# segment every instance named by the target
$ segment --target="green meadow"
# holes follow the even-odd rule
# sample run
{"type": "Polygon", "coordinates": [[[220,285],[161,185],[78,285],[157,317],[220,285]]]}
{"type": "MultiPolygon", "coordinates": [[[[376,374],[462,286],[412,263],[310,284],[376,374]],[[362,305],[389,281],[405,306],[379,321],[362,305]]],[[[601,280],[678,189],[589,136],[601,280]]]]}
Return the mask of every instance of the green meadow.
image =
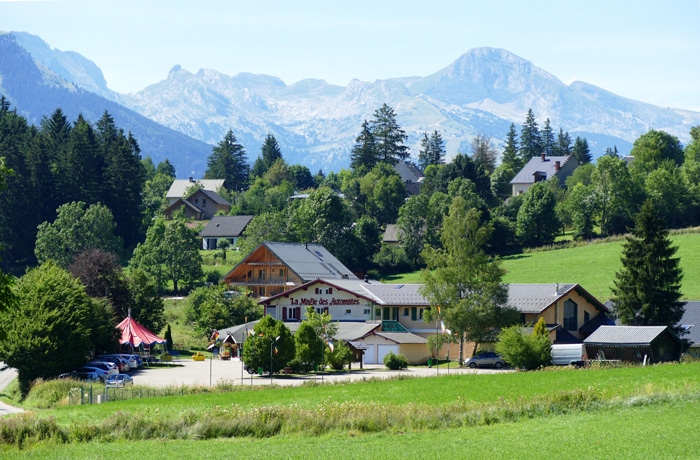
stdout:
{"type": "MultiPolygon", "coordinates": [[[[621,267],[620,259],[623,241],[586,244],[570,248],[537,251],[501,258],[506,274],[503,281],[508,283],[578,283],[602,302],[610,298],[612,283],[616,273],[621,267]]],[[[677,257],[680,257],[684,275],[682,286],[683,300],[700,300],[700,233],[678,233],[670,235],[674,245],[678,247],[677,257]]],[[[421,283],[420,270],[409,273],[387,277],[384,281],[392,283],[421,283]]]]}

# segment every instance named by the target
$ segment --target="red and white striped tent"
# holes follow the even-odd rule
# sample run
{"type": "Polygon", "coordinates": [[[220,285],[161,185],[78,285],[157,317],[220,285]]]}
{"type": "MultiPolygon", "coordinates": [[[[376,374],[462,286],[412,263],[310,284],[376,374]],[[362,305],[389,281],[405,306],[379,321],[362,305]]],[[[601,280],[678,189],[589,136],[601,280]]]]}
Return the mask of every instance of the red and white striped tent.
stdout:
{"type": "Polygon", "coordinates": [[[131,317],[130,310],[129,312],[129,316],[116,326],[123,332],[120,341],[120,345],[130,345],[134,348],[137,348],[143,345],[149,347],[155,344],[165,344],[166,340],[159,337],[141,325],[131,317]]]}

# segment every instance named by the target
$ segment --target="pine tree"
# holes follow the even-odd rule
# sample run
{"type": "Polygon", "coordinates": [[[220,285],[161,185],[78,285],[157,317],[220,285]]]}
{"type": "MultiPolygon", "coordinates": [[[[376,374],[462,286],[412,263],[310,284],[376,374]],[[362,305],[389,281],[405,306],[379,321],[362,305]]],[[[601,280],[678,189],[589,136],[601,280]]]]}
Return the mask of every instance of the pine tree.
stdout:
{"type": "Polygon", "coordinates": [[[556,151],[556,155],[561,156],[566,156],[571,155],[572,151],[571,146],[571,140],[570,136],[568,132],[564,133],[561,127],[557,139],[556,151]]]}
{"type": "Polygon", "coordinates": [[[472,140],[471,146],[472,154],[472,159],[476,165],[481,167],[489,176],[495,168],[497,152],[491,141],[491,137],[483,133],[478,133],[472,140]]]}
{"type": "Polygon", "coordinates": [[[682,270],[680,266],[680,258],[676,257],[677,247],[673,247],[664,220],[658,217],[652,201],[648,200],[642,207],[636,219],[636,226],[623,245],[621,260],[623,267],[616,275],[612,289],[615,312],[623,325],[666,325],[680,333],[679,323],[684,311],[683,305],[680,301],[681,291],[682,270]]]}
{"type": "Polygon", "coordinates": [[[522,126],[520,140],[520,148],[519,153],[523,163],[527,163],[532,157],[540,155],[542,152],[542,142],[540,133],[532,109],[529,109],[526,118],[524,125],[522,126]]]}
{"type": "Polygon", "coordinates": [[[363,174],[371,170],[379,160],[375,140],[367,120],[365,120],[362,125],[362,130],[355,140],[355,144],[352,149],[351,156],[351,166],[352,170],[363,174]]]}
{"type": "Polygon", "coordinates": [[[556,149],[556,145],[554,136],[553,131],[551,127],[549,118],[547,118],[544,126],[542,132],[542,149],[546,156],[550,156],[554,155],[556,149]]]}
{"type": "Polygon", "coordinates": [[[256,177],[260,177],[262,178],[267,171],[278,159],[282,159],[282,154],[278,143],[275,137],[270,133],[268,133],[261,147],[261,155],[256,160],[251,171],[251,176],[256,177]]]}
{"type": "Polygon", "coordinates": [[[218,145],[212,149],[212,153],[209,157],[207,163],[208,168],[205,174],[205,178],[218,179],[225,179],[225,186],[230,190],[238,191],[246,185],[250,173],[245,148],[237,142],[236,138],[232,130],[229,130],[222,141],[218,145]]]}
{"type": "Polygon", "coordinates": [[[409,148],[403,143],[409,138],[397,123],[394,109],[384,103],[380,108],[375,111],[373,120],[371,122],[371,130],[376,143],[376,147],[380,161],[394,165],[399,160],[409,158],[409,148]]]}
{"type": "Polygon", "coordinates": [[[431,134],[430,141],[431,151],[430,164],[437,165],[441,165],[445,164],[445,144],[443,139],[440,133],[436,130],[431,134]]]}
{"type": "Polygon", "coordinates": [[[591,163],[592,159],[586,138],[581,138],[577,136],[572,153],[573,155],[578,161],[580,165],[591,163]]]}
{"type": "Polygon", "coordinates": [[[518,148],[517,133],[514,125],[512,122],[506,138],[504,150],[502,156],[502,164],[505,164],[509,166],[515,171],[519,171],[522,167],[522,163],[518,155],[518,148]]]}
{"type": "Polygon", "coordinates": [[[421,147],[419,151],[418,162],[419,167],[423,172],[431,163],[431,147],[430,138],[426,132],[421,139],[421,147]]]}
{"type": "Polygon", "coordinates": [[[612,148],[608,147],[606,147],[604,156],[611,156],[609,157],[619,158],[619,154],[616,145],[612,148]]]}
{"type": "Polygon", "coordinates": [[[167,158],[165,160],[159,163],[156,167],[156,174],[163,174],[174,179],[176,176],[176,172],[175,167],[171,164],[167,158]]]}

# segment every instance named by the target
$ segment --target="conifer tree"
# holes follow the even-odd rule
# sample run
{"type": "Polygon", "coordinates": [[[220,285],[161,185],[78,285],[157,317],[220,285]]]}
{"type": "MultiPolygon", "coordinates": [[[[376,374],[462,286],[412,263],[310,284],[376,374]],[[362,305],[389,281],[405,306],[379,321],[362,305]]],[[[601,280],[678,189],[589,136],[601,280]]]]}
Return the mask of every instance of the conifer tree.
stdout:
{"type": "Polygon", "coordinates": [[[581,138],[577,136],[572,153],[581,165],[589,163],[592,161],[592,157],[590,151],[586,138],[581,138]]]}
{"type": "Polygon", "coordinates": [[[375,111],[373,120],[371,122],[371,128],[376,144],[376,148],[381,162],[389,163],[393,165],[399,160],[406,160],[409,156],[409,148],[403,143],[409,138],[401,128],[396,120],[396,115],[393,109],[385,103],[380,108],[375,111]]]}
{"type": "Polygon", "coordinates": [[[519,153],[523,163],[527,163],[532,157],[540,155],[542,152],[542,144],[541,135],[536,121],[532,109],[529,109],[524,123],[521,130],[520,143],[520,148],[519,153]]]}
{"type": "Polygon", "coordinates": [[[171,164],[167,158],[159,163],[156,167],[156,174],[163,174],[174,179],[176,176],[176,172],[175,167],[171,164]]]}
{"type": "Polygon", "coordinates": [[[544,126],[542,132],[542,149],[546,156],[550,156],[554,155],[556,145],[554,136],[553,131],[551,127],[549,118],[547,118],[544,126]]]}
{"type": "Polygon", "coordinates": [[[436,165],[441,165],[445,164],[445,144],[443,139],[440,133],[436,129],[431,135],[430,139],[431,153],[431,164],[436,165]]]}
{"type": "Polygon", "coordinates": [[[230,190],[238,191],[247,184],[249,173],[249,168],[247,160],[247,155],[244,147],[238,143],[232,130],[229,130],[217,146],[212,149],[212,153],[209,157],[207,163],[208,168],[205,174],[205,178],[216,179],[224,179],[226,187],[230,190]]]}
{"type": "Polygon", "coordinates": [[[518,155],[518,146],[517,135],[514,123],[512,123],[506,138],[504,150],[502,156],[502,164],[505,164],[509,166],[515,171],[519,171],[522,167],[522,163],[518,155]]]}
{"type": "Polygon", "coordinates": [[[379,160],[375,140],[367,120],[365,120],[362,125],[362,130],[355,140],[355,144],[352,149],[351,156],[351,166],[352,170],[363,174],[371,170],[376,165],[379,160]]]}
{"type": "Polygon", "coordinates": [[[261,147],[261,155],[256,160],[251,171],[251,175],[254,177],[263,177],[268,170],[278,159],[282,159],[282,154],[278,143],[275,137],[270,133],[268,133],[261,147]]]}
{"type": "Polygon", "coordinates": [[[572,151],[571,144],[571,140],[570,136],[568,132],[564,133],[561,127],[557,138],[556,155],[561,156],[566,156],[571,155],[572,151]]]}
{"type": "Polygon", "coordinates": [[[421,139],[421,149],[419,150],[418,163],[419,168],[423,171],[430,165],[431,153],[430,139],[426,131],[421,139]]]}
{"type": "Polygon", "coordinates": [[[677,251],[671,244],[665,222],[658,216],[652,201],[648,200],[642,207],[636,219],[636,224],[631,236],[627,237],[623,246],[621,260],[623,268],[617,273],[612,290],[616,315],[624,325],[666,325],[680,333],[679,323],[684,311],[683,304],[679,301],[681,297],[681,281],[683,276],[679,257],[674,257],[677,251]]]}

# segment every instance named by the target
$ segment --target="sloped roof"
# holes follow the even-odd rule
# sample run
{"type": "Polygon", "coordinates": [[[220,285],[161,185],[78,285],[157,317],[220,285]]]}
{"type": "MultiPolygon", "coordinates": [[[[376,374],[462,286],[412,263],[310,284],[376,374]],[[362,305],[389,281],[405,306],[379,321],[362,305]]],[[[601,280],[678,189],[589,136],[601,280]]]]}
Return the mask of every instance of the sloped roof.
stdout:
{"type": "Polygon", "coordinates": [[[386,229],[383,236],[383,242],[399,242],[398,227],[396,224],[387,224],[386,229]]]}
{"type": "Polygon", "coordinates": [[[246,336],[246,329],[252,330],[259,321],[259,320],[249,322],[237,325],[227,328],[218,330],[220,337],[224,338],[228,335],[231,335],[234,339],[236,343],[244,343],[246,336]]]}
{"type": "Polygon", "coordinates": [[[254,216],[250,215],[244,215],[240,216],[214,216],[204,229],[200,232],[199,237],[237,237],[241,236],[243,232],[254,216]]]}
{"type": "Polygon", "coordinates": [[[398,344],[427,344],[427,339],[421,336],[408,332],[374,332],[370,333],[394,342],[398,344]]]}
{"type": "Polygon", "coordinates": [[[205,195],[217,204],[228,205],[230,205],[230,203],[222,197],[216,192],[211,190],[201,190],[197,191],[205,195]]]}
{"type": "Polygon", "coordinates": [[[684,313],[680,321],[680,325],[687,331],[682,337],[683,339],[688,341],[691,347],[700,347],[700,301],[688,301],[684,303],[684,313]]]}
{"type": "Polygon", "coordinates": [[[117,325],[117,328],[121,330],[122,334],[119,343],[123,345],[129,344],[133,347],[138,347],[143,344],[144,345],[163,344],[167,341],[159,337],[141,325],[131,317],[129,311],[129,316],[117,325]]]}
{"type": "Polygon", "coordinates": [[[601,326],[583,341],[585,344],[598,345],[648,345],[667,330],[675,338],[680,341],[674,333],[666,326],[601,326]]]}
{"type": "Polygon", "coordinates": [[[200,184],[204,190],[213,191],[215,192],[224,185],[224,179],[197,179],[192,182],[187,179],[181,180],[175,179],[166,194],[166,198],[179,198],[183,197],[187,189],[188,188],[195,183],[200,184]]]}
{"type": "MultiPolygon", "coordinates": [[[[380,327],[380,323],[378,322],[372,323],[355,321],[341,322],[337,321],[333,323],[337,326],[337,331],[335,337],[336,340],[351,341],[355,341],[369,334],[380,327]]],[[[295,335],[301,324],[302,323],[298,322],[284,323],[290,330],[295,335]]]]}
{"type": "Polygon", "coordinates": [[[184,198],[180,198],[164,210],[164,214],[167,214],[175,210],[181,208],[184,204],[184,206],[188,207],[194,211],[200,213],[204,212],[192,203],[185,199],[184,198]]]}
{"type": "Polygon", "coordinates": [[[430,303],[419,291],[423,284],[381,284],[365,283],[360,286],[374,297],[378,299],[378,303],[382,305],[419,305],[424,306],[430,303]]]}
{"type": "Polygon", "coordinates": [[[576,161],[571,154],[567,156],[549,156],[542,160],[541,156],[531,158],[528,162],[516,175],[510,182],[510,184],[518,184],[522,183],[526,184],[530,184],[534,183],[534,177],[535,173],[539,173],[545,176],[546,180],[557,175],[556,162],[560,161],[560,168],[564,166],[568,161],[576,161]]]}
{"type": "Polygon", "coordinates": [[[576,284],[559,284],[557,290],[557,284],[551,283],[547,284],[509,284],[505,286],[508,288],[508,305],[516,309],[522,313],[540,313],[560,298],[576,287],[576,284]]]}
{"type": "Polygon", "coordinates": [[[398,162],[393,166],[403,182],[407,182],[418,183],[422,182],[425,176],[413,163],[407,162],[403,160],[398,160],[398,162]]]}

